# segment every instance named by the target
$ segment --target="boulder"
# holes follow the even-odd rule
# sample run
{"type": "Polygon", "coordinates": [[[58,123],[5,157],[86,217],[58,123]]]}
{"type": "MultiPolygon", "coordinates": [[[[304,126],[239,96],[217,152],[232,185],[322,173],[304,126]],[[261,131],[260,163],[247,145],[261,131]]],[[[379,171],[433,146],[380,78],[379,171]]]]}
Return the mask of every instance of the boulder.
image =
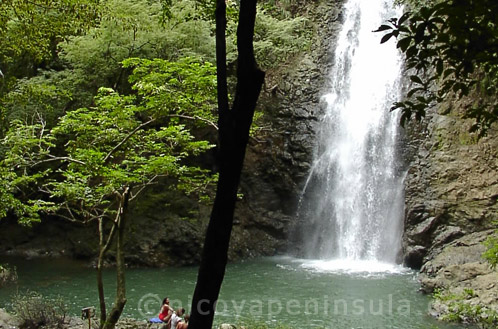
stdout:
{"type": "Polygon", "coordinates": [[[0,328],[3,329],[13,329],[17,328],[18,324],[18,322],[16,318],[10,314],[6,312],[6,310],[2,308],[0,308],[0,328]]]}
{"type": "Polygon", "coordinates": [[[423,246],[417,245],[413,246],[408,246],[406,250],[405,249],[404,261],[404,265],[409,267],[412,268],[418,268],[422,267],[424,258],[427,253],[427,248],[423,246]]]}
{"type": "Polygon", "coordinates": [[[237,327],[235,325],[226,323],[222,323],[224,324],[220,324],[217,328],[218,329],[237,329],[237,327]]]}

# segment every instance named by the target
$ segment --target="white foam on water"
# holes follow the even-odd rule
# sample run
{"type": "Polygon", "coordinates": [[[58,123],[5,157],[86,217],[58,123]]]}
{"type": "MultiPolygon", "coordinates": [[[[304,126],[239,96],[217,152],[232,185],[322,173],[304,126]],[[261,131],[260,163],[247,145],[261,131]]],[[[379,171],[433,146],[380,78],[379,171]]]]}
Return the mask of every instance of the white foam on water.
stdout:
{"type": "Polygon", "coordinates": [[[314,272],[325,273],[354,274],[365,274],[369,275],[372,274],[376,275],[389,274],[401,274],[408,273],[410,270],[403,266],[391,263],[376,261],[378,260],[367,260],[345,259],[334,259],[332,260],[313,260],[303,261],[300,267],[314,272]]]}

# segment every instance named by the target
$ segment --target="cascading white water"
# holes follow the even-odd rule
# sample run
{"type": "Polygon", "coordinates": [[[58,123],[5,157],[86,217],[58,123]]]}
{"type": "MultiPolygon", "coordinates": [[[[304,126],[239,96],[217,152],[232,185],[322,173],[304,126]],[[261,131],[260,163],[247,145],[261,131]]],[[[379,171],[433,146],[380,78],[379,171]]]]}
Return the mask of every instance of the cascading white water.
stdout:
{"type": "Polygon", "coordinates": [[[345,20],[336,44],[333,67],[330,73],[329,91],[323,98],[326,109],[320,124],[316,154],[310,175],[303,193],[300,215],[308,218],[302,235],[305,254],[308,258],[335,259],[346,261],[365,261],[366,266],[372,266],[372,261],[394,263],[399,252],[402,227],[403,200],[402,175],[396,166],[397,117],[395,113],[390,113],[389,108],[398,98],[400,86],[401,60],[394,43],[380,44],[381,33],[372,32],[389,18],[400,15],[393,7],[392,0],[348,0],[344,8],[345,20]]]}

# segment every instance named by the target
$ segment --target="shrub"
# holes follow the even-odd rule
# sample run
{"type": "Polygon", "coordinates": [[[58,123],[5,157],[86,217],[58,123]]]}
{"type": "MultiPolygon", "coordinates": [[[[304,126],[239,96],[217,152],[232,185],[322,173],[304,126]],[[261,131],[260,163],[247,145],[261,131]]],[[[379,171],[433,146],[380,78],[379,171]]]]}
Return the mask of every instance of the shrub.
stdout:
{"type": "Polygon", "coordinates": [[[463,293],[456,294],[448,292],[447,290],[437,289],[433,296],[435,300],[441,304],[446,306],[446,311],[441,314],[440,319],[448,322],[471,323],[476,323],[482,328],[498,328],[498,313],[491,309],[479,304],[474,305],[469,300],[479,296],[471,289],[464,289],[463,293]]]}
{"type": "Polygon", "coordinates": [[[494,235],[490,236],[484,243],[487,249],[483,254],[482,256],[490,265],[493,269],[496,269],[498,262],[498,230],[497,230],[494,235]]]}
{"type": "Polygon", "coordinates": [[[62,329],[66,320],[67,312],[66,306],[60,297],[50,301],[39,294],[30,292],[24,295],[16,295],[13,299],[13,310],[19,321],[19,329],[34,329],[38,328],[55,329],[62,329]]]}

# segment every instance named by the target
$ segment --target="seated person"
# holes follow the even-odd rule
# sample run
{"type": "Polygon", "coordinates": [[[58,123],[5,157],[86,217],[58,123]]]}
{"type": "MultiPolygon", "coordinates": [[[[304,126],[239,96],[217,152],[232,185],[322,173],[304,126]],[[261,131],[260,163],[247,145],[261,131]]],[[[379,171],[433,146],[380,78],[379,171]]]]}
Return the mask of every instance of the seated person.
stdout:
{"type": "Polygon", "coordinates": [[[179,308],[175,313],[174,311],[170,318],[170,328],[173,329],[177,329],[177,327],[178,323],[182,320],[181,318],[184,314],[185,313],[185,309],[183,308],[179,308]]]}
{"type": "Polygon", "coordinates": [[[167,297],[163,299],[163,300],[159,315],[159,319],[164,322],[168,322],[170,319],[174,311],[172,307],[169,304],[170,302],[168,297],[167,297]]]}
{"type": "Polygon", "coordinates": [[[189,318],[189,314],[185,314],[183,321],[179,322],[176,327],[176,329],[187,329],[188,327],[189,318]]]}

